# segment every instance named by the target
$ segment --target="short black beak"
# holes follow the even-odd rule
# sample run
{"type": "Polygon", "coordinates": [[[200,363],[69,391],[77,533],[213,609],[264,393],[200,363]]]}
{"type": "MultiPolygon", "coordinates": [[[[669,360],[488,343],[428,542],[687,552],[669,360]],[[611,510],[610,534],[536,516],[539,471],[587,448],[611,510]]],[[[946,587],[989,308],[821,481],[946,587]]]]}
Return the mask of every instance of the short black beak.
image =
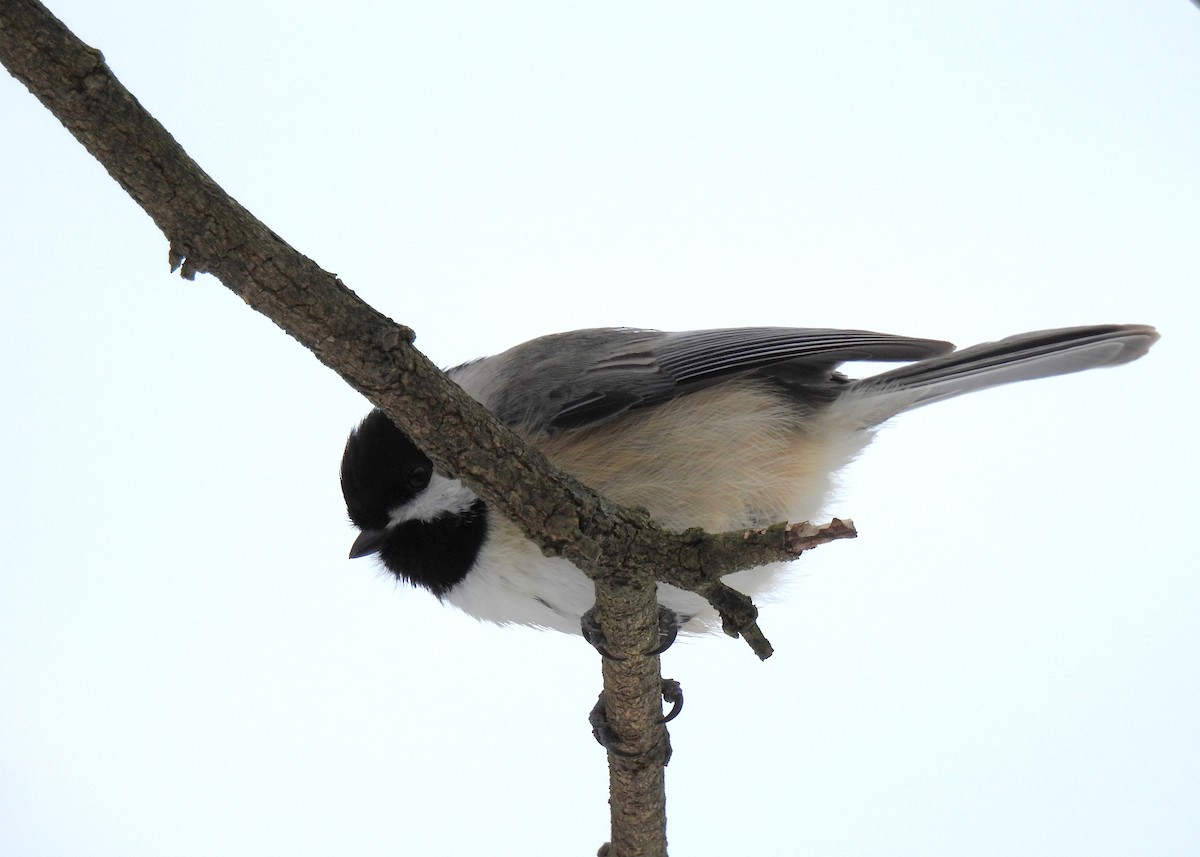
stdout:
{"type": "Polygon", "coordinates": [[[358,558],[378,552],[382,547],[387,535],[387,529],[364,529],[355,540],[350,551],[349,558],[358,558]]]}

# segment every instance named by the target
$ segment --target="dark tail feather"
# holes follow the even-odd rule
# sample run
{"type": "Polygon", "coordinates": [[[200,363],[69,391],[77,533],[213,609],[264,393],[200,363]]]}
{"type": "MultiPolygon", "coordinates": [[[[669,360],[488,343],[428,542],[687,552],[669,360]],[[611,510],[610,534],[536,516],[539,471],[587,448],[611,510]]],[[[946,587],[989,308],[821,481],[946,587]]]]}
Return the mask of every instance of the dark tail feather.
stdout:
{"type": "Polygon", "coordinates": [[[1127,363],[1142,357],[1159,337],[1153,327],[1142,325],[1102,325],[1029,332],[924,360],[854,382],[846,392],[875,398],[876,394],[888,400],[895,393],[895,408],[881,408],[880,421],[905,410],[989,387],[1127,363]]]}

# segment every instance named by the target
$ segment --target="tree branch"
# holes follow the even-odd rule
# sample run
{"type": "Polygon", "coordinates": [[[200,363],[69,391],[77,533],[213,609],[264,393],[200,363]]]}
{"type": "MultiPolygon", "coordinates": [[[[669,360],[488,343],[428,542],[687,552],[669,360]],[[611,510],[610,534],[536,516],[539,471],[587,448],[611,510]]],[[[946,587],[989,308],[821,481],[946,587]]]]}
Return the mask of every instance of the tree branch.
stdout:
{"type": "Polygon", "coordinates": [[[835,529],[806,542],[782,529],[712,536],[695,530],[680,534],[660,530],[644,513],[620,508],[556,469],[461,390],[411,345],[415,334],[369,306],[331,274],[300,254],[223,191],[114,77],[98,51],[81,42],[43,6],[33,0],[0,0],[0,60],[71,132],[154,221],[168,239],[170,263],[189,279],[206,271],[290,335],[394,420],[447,473],[463,480],[491,505],[511,518],[545,551],[570,560],[596,582],[598,619],[613,651],[631,657],[603,664],[612,727],[640,756],[610,756],[614,855],[666,854],[662,766],[667,739],[660,718],[658,658],[637,655],[652,648],[657,631],[654,579],[705,595],[720,610],[728,633],[744,635],[761,658],[771,654],[749,599],[720,584],[722,574],[792,557],[823,540],[853,536],[852,528],[835,529]]]}

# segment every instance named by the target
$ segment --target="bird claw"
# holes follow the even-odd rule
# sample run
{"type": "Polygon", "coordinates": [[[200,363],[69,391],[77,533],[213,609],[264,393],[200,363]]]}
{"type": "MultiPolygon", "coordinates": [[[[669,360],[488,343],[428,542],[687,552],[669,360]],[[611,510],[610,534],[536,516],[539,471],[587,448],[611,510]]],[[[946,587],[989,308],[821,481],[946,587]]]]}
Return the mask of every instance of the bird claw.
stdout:
{"type": "Polygon", "coordinates": [[[673,611],[659,604],[658,613],[659,637],[659,645],[644,654],[647,658],[660,655],[673,645],[677,638],[681,624],[680,617],[673,611]]]}
{"type": "MultiPolygon", "coordinates": [[[[623,758],[632,758],[642,754],[627,750],[619,746],[620,738],[612,727],[608,720],[604,694],[602,692],[593,708],[589,713],[588,720],[597,742],[613,755],[623,758]]],[[[683,696],[680,683],[673,679],[662,679],[661,693],[664,700],[672,705],[671,710],[660,718],[659,723],[665,724],[671,721],[681,712],[683,704],[683,696]]],[[[664,728],[663,733],[666,743],[663,764],[668,765],[672,752],[669,734],[664,728]]]]}
{"type": "MultiPolygon", "coordinates": [[[[643,657],[654,657],[662,654],[676,641],[681,623],[680,617],[666,606],[658,605],[659,642],[657,646],[643,653],[643,657]]],[[[581,616],[581,632],[586,641],[603,657],[609,660],[620,661],[626,660],[626,656],[619,656],[609,651],[607,639],[596,618],[595,606],[581,616]]]]}
{"type": "Polygon", "coordinates": [[[634,758],[638,753],[619,748],[619,738],[608,720],[604,694],[601,692],[595,705],[589,713],[588,720],[596,741],[610,753],[623,758],[634,758]]]}
{"type": "Polygon", "coordinates": [[[681,685],[677,680],[665,678],[662,681],[662,696],[664,701],[671,703],[672,707],[670,711],[661,718],[660,722],[664,724],[668,723],[675,719],[682,710],[684,699],[681,685]]]}
{"type": "Polygon", "coordinates": [[[604,658],[608,660],[620,661],[626,659],[612,653],[607,647],[607,639],[596,618],[596,612],[594,606],[581,616],[581,633],[585,640],[604,658]]]}

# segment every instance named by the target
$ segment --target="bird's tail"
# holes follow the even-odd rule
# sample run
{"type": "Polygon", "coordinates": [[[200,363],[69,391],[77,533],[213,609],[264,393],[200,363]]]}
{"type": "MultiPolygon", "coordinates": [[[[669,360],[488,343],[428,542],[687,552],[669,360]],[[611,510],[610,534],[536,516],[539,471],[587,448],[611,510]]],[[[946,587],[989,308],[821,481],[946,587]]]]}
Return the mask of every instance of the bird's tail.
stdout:
{"type": "Polygon", "coordinates": [[[1127,363],[1142,357],[1159,337],[1154,328],[1146,325],[1099,325],[1030,332],[923,360],[852,383],[842,398],[870,404],[867,425],[877,424],[901,412],[934,402],[994,386],[1127,363]]]}

